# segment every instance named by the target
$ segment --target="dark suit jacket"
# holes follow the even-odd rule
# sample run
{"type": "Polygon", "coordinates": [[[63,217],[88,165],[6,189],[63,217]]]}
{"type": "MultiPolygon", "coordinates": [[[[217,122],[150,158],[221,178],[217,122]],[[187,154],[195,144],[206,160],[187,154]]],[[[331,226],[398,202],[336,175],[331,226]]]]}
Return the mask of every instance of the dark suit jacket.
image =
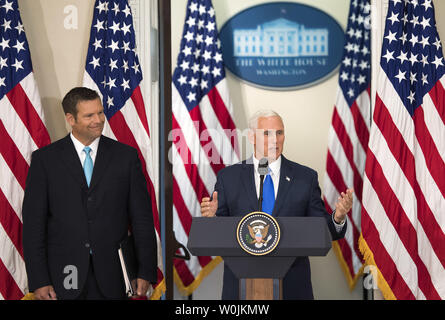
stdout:
{"type": "Polygon", "coordinates": [[[88,272],[91,248],[92,260],[98,284],[103,294],[108,298],[123,298],[124,288],[120,263],[117,252],[119,243],[127,234],[130,224],[135,239],[138,262],[138,276],[155,284],[157,276],[157,248],[150,200],[137,151],[133,148],[103,136],[100,139],[90,187],[88,188],[82,166],[69,135],[64,138],[34,152],[28,174],[23,205],[23,239],[24,255],[30,291],[53,284],[58,298],[75,299],[81,292],[88,272]],[[68,266],[73,266],[77,269],[78,289],[66,289],[63,282],[66,277],[75,275],[68,266]]]}
{"type": "MultiPolygon", "coordinates": [[[[272,216],[317,216],[325,218],[333,240],[343,238],[346,231],[346,224],[339,234],[336,230],[331,215],[326,212],[321,196],[317,172],[309,168],[290,161],[281,156],[280,181],[272,216]]],[[[254,176],[254,166],[251,159],[222,169],[218,174],[215,189],[218,193],[218,205],[217,216],[242,216],[248,213],[258,210],[258,200],[256,192],[254,176]]],[[[283,280],[283,299],[313,299],[309,259],[305,257],[298,257],[283,280]]],[[[222,299],[227,300],[238,299],[239,294],[238,280],[230,269],[225,265],[222,299]]]]}

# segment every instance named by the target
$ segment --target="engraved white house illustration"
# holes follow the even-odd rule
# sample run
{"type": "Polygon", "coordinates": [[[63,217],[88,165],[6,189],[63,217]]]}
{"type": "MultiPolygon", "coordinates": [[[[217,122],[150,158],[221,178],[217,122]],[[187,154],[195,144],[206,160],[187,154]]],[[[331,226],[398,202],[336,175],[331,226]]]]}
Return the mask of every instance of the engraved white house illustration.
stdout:
{"type": "Polygon", "coordinates": [[[327,56],[329,52],[328,43],[328,37],[329,33],[328,29],[309,29],[302,25],[288,20],[284,18],[280,18],[275,20],[258,25],[256,29],[234,29],[234,57],[297,57],[320,56],[327,56]]]}

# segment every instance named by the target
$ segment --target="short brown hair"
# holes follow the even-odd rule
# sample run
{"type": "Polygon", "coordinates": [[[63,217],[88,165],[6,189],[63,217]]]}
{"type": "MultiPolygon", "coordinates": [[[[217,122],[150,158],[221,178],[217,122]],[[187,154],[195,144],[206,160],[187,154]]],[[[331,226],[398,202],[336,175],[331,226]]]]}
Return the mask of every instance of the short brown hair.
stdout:
{"type": "Polygon", "coordinates": [[[77,87],[70,90],[65,96],[62,101],[63,110],[65,114],[70,113],[76,118],[78,113],[77,106],[79,102],[84,101],[89,101],[97,99],[101,99],[97,92],[91,89],[84,87],[77,87]]]}

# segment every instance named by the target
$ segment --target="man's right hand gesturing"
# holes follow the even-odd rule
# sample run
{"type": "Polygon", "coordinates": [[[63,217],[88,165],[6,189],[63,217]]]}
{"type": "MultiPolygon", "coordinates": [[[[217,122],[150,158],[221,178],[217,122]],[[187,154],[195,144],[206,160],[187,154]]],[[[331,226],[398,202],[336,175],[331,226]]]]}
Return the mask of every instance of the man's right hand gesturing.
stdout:
{"type": "Polygon", "coordinates": [[[203,217],[211,217],[215,216],[218,206],[218,201],[217,192],[215,191],[212,196],[212,201],[209,197],[205,197],[202,199],[201,206],[201,213],[203,217]]]}

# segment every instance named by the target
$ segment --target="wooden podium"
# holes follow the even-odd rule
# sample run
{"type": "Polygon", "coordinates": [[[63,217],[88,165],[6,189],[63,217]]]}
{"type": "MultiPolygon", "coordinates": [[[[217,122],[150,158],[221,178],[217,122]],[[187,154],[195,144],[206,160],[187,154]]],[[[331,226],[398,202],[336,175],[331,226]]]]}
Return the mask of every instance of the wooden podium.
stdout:
{"type": "Polygon", "coordinates": [[[196,256],[221,256],[227,265],[240,280],[240,300],[277,300],[282,299],[282,280],[297,257],[304,256],[325,256],[331,248],[331,236],[324,217],[276,217],[281,231],[281,239],[276,249],[267,255],[261,256],[250,255],[241,248],[236,238],[237,225],[243,217],[215,217],[211,218],[201,217],[192,218],[192,223],[187,246],[190,252],[196,256]]]}

